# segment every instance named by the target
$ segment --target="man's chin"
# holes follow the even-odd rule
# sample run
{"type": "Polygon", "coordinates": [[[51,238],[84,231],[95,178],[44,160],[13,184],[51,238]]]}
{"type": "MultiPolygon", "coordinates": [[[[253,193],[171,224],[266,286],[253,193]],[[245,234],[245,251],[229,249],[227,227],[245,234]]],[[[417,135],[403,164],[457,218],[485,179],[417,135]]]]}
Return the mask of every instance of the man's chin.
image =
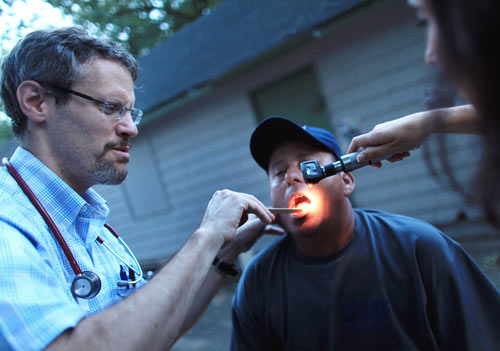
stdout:
{"type": "Polygon", "coordinates": [[[307,221],[306,217],[294,219],[291,223],[287,223],[286,228],[287,232],[291,234],[292,236],[296,236],[305,238],[306,237],[313,236],[316,232],[319,227],[315,224],[311,223],[311,221],[307,221]]]}
{"type": "Polygon", "coordinates": [[[97,169],[93,173],[94,182],[97,184],[113,185],[117,185],[122,183],[125,179],[128,174],[128,171],[124,163],[117,166],[111,163],[107,162],[101,162],[97,165],[97,169]]]}

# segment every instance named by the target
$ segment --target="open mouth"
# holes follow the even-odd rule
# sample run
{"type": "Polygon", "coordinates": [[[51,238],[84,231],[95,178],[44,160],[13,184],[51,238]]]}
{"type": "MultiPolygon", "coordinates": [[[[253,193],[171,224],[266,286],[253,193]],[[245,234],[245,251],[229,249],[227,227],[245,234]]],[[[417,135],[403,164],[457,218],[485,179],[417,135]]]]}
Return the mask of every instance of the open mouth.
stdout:
{"type": "Polygon", "coordinates": [[[310,211],[312,206],[312,202],[310,198],[305,195],[301,193],[297,193],[290,198],[289,203],[289,207],[301,209],[302,211],[295,214],[293,214],[293,216],[298,217],[303,217],[307,215],[310,211]]]}

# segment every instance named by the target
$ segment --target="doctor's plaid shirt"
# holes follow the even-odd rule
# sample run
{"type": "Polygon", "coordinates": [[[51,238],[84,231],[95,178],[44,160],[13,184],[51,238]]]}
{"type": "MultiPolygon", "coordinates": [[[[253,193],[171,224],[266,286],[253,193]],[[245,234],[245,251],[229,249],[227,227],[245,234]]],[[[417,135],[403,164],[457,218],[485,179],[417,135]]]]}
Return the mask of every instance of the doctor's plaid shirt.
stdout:
{"type": "Polygon", "coordinates": [[[120,277],[120,262],[109,250],[95,240],[99,234],[126,262],[133,262],[116,238],[103,226],[109,210],[104,199],[91,189],[87,190],[83,198],[28,151],[18,147],[10,161],[43,205],[59,229],[82,271],[93,271],[100,277],[102,286],[98,295],[92,299],[76,301],[71,294],[70,287],[75,275],[67,259],[54,236],[40,215],[15,181],[9,174],[5,166],[0,168],[0,332],[14,350],[39,350],[44,348],[66,329],[73,327],[84,317],[103,310],[121,300],[124,293],[128,293],[134,289],[120,288],[116,284],[120,277]]]}

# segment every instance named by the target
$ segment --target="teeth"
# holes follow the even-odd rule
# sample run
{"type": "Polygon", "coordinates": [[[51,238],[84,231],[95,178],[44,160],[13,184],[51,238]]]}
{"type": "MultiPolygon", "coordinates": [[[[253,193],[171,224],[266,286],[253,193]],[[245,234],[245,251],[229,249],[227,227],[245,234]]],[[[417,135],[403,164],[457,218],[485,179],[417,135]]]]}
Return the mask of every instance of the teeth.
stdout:
{"type": "Polygon", "coordinates": [[[305,196],[301,194],[297,194],[292,200],[292,203],[294,208],[298,207],[301,203],[311,203],[311,201],[305,196]]]}

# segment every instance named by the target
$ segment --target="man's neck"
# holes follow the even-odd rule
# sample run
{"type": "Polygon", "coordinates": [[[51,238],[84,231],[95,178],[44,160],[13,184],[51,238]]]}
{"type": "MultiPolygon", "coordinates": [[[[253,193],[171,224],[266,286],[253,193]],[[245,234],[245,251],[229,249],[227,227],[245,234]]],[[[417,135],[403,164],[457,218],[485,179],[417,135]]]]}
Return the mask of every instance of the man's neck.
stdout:
{"type": "Polygon", "coordinates": [[[82,197],[86,190],[90,188],[93,184],[81,184],[72,180],[68,175],[63,173],[58,165],[55,160],[47,156],[51,153],[47,151],[43,152],[46,149],[34,147],[28,143],[21,143],[21,147],[28,151],[47,167],[77,192],[82,197]]]}
{"type": "Polygon", "coordinates": [[[326,225],[317,232],[305,237],[294,237],[293,240],[300,254],[310,257],[325,257],[335,253],[342,249],[350,240],[354,232],[355,222],[354,212],[350,205],[350,203],[343,216],[340,216],[340,223],[330,223],[326,225]]]}

